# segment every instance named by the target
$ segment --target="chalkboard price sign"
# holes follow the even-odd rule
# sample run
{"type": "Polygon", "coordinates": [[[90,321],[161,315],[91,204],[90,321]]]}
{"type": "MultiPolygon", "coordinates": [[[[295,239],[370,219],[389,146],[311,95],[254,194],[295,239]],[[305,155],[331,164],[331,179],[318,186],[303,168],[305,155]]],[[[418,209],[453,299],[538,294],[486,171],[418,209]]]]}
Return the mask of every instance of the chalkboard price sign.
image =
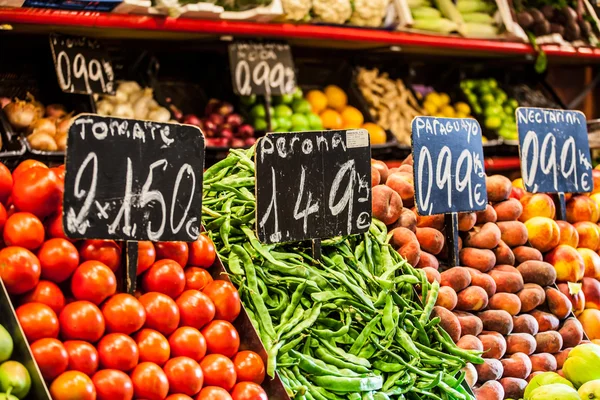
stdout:
{"type": "Polygon", "coordinates": [[[234,92],[239,95],[277,95],[290,94],[294,92],[296,85],[294,65],[289,44],[276,43],[236,42],[229,45],[229,56],[232,80],[234,92]]]}
{"type": "Polygon", "coordinates": [[[475,119],[465,118],[443,118],[419,116],[412,120],[412,146],[414,161],[414,174],[416,203],[419,214],[426,215],[476,211],[485,210],[487,202],[487,196],[484,170],[481,127],[475,119]]]}
{"type": "Polygon", "coordinates": [[[520,161],[523,180],[526,190],[533,193],[541,192],[551,193],[588,192],[593,190],[592,169],[585,114],[578,111],[524,107],[519,107],[516,111],[516,116],[520,148],[520,161]]]}
{"type": "Polygon", "coordinates": [[[68,237],[76,239],[86,238],[137,241],[143,240],[160,241],[195,241],[199,235],[201,218],[204,157],[204,139],[200,130],[195,126],[142,121],[86,114],[82,114],[76,118],[69,130],[67,152],[64,200],[63,205],[63,226],[68,237]]]}
{"type": "Polygon", "coordinates": [[[114,94],[114,75],[112,65],[107,53],[97,41],[84,37],[71,36],[52,34],[50,38],[50,43],[59,85],[64,92],[73,93],[91,94],[95,93],[102,94],[114,94]]]}
{"type": "Polygon", "coordinates": [[[272,133],[259,140],[255,153],[256,167],[256,198],[257,204],[256,227],[259,239],[265,243],[276,243],[328,238],[343,235],[357,234],[367,231],[371,223],[371,176],[369,135],[365,129],[355,130],[321,131],[286,133],[272,133]]]}

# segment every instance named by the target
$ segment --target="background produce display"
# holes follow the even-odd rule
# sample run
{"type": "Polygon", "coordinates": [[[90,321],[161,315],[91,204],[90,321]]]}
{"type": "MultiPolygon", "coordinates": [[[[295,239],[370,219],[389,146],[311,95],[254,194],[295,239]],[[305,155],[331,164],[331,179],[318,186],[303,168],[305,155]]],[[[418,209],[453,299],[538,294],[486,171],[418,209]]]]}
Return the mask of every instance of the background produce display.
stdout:
{"type": "Polygon", "coordinates": [[[4,396],[5,400],[12,400],[22,398],[28,395],[31,389],[31,377],[28,371],[22,363],[11,359],[13,355],[14,345],[13,339],[5,327],[0,324],[0,396],[4,396]]]}

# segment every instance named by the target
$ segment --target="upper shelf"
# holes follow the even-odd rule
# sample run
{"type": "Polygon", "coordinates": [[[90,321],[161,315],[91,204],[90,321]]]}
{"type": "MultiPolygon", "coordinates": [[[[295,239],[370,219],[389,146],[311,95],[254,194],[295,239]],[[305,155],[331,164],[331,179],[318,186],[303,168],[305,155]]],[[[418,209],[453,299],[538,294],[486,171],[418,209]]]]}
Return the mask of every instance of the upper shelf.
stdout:
{"type": "MultiPolygon", "coordinates": [[[[58,30],[64,33],[83,33],[97,37],[120,37],[143,38],[188,39],[212,36],[241,36],[275,38],[283,38],[294,44],[311,46],[356,49],[368,49],[388,47],[396,51],[434,55],[493,57],[512,57],[533,60],[536,51],[528,44],[495,40],[470,39],[459,37],[450,37],[338,26],[243,22],[239,21],[206,20],[140,15],[105,13],[89,11],[69,11],[45,9],[13,8],[0,8],[0,26],[6,24],[18,31],[29,32],[49,32],[58,30]]],[[[595,63],[600,62],[600,49],[582,48],[578,49],[547,45],[543,47],[548,57],[560,62],[595,63]]]]}

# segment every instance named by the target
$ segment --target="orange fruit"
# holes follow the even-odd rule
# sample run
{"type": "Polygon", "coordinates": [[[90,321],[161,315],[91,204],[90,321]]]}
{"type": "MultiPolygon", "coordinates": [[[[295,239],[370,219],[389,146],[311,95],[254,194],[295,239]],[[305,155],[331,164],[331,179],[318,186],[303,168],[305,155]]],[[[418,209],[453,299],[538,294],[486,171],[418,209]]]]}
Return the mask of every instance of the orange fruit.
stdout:
{"type": "Polygon", "coordinates": [[[366,122],[361,128],[368,130],[370,137],[370,141],[372,145],[381,144],[385,144],[387,141],[387,136],[385,130],[380,126],[374,123],[366,122]]]}
{"type": "Polygon", "coordinates": [[[321,113],[320,116],[322,124],[325,129],[341,129],[343,126],[343,121],[341,116],[336,110],[327,109],[321,113]]]}
{"type": "Polygon", "coordinates": [[[349,129],[360,128],[364,122],[364,118],[361,112],[353,106],[348,106],[344,108],[341,114],[343,122],[344,129],[349,129]]]}
{"type": "Polygon", "coordinates": [[[330,85],[326,87],[324,92],[327,98],[328,106],[338,111],[342,111],[346,107],[347,103],[347,96],[345,92],[339,87],[334,85],[330,85]]]}
{"type": "Polygon", "coordinates": [[[320,114],[324,110],[327,108],[327,97],[322,91],[318,90],[310,90],[306,95],[305,99],[309,102],[311,106],[312,112],[316,114],[320,114]]]}

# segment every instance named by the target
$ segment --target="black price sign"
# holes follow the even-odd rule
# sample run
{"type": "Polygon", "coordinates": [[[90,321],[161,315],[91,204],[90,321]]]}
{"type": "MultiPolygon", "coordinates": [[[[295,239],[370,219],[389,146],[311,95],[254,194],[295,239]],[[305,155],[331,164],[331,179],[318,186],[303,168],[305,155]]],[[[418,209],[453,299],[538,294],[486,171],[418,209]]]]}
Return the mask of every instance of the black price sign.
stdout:
{"type": "Polygon", "coordinates": [[[420,116],[413,119],[412,124],[412,146],[414,161],[414,174],[416,203],[419,214],[424,215],[443,214],[461,212],[480,211],[486,208],[487,200],[481,127],[475,119],[465,118],[443,118],[420,116]]]}
{"type": "Polygon", "coordinates": [[[591,192],[593,188],[591,159],[587,132],[586,119],[583,113],[576,111],[527,107],[519,107],[516,111],[516,117],[520,148],[520,161],[523,180],[526,190],[533,193],[542,192],[548,193],[591,192]]]}
{"type": "Polygon", "coordinates": [[[145,240],[158,241],[195,241],[200,232],[204,159],[204,138],[199,128],[193,126],[126,119],[84,114],[77,117],[69,129],[67,152],[63,216],[63,226],[68,237],[76,239],[87,238],[135,241],[145,240]]]}
{"type": "Polygon", "coordinates": [[[50,39],[51,48],[59,85],[64,92],[73,93],[91,94],[95,93],[102,94],[114,94],[114,75],[112,65],[107,53],[97,41],[84,37],[51,34],[50,39]]]}
{"type": "Polygon", "coordinates": [[[328,238],[343,235],[357,234],[367,231],[371,223],[371,184],[370,145],[368,131],[361,130],[348,130],[283,133],[272,133],[260,139],[256,151],[256,194],[257,208],[256,227],[259,239],[265,243],[275,243],[328,238]]]}
{"type": "Polygon", "coordinates": [[[294,65],[289,44],[274,43],[236,42],[229,45],[229,58],[234,92],[239,95],[277,95],[290,94],[294,92],[296,85],[294,65]]]}

